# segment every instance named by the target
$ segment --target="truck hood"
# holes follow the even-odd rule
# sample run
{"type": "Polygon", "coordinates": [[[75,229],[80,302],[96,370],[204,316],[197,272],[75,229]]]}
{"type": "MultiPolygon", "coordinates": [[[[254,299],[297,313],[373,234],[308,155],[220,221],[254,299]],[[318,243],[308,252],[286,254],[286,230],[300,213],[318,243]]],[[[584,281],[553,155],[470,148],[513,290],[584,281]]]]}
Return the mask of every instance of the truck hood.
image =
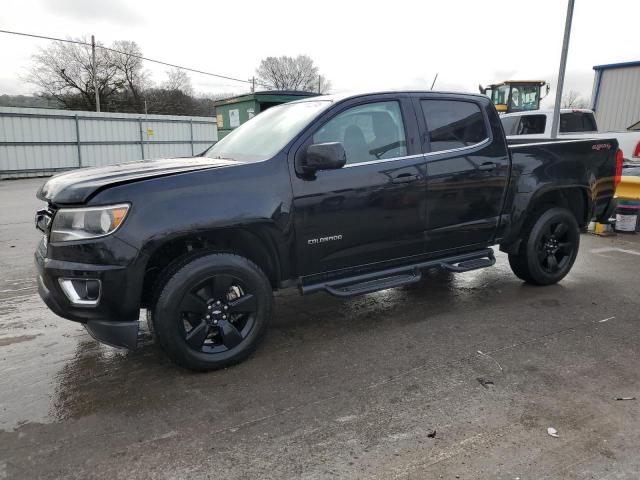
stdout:
{"type": "Polygon", "coordinates": [[[204,157],[195,157],[191,158],[176,158],[131,162],[100,167],[85,168],[53,176],[37,191],[37,198],[55,204],[65,204],[84,203],[95,193],[109,187],[156,177],[171,175],[193,171],[237,165],[235,161],[223,159],[212,159],[204,157]]]}

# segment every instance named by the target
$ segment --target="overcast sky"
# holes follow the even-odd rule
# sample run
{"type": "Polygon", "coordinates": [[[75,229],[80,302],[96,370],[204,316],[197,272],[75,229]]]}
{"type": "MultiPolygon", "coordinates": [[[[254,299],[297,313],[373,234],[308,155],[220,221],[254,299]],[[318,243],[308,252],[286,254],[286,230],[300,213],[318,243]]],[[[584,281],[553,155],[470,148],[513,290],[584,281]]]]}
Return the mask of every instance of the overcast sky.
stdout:
{"type": "MultiPolygon", "coordinates": [[[[0,28],[57,37],[77,37],[94,35],[107,45],[118,39],[135,40],[140,46],[145,56],[233,77],[250,78],[264,56],[308,54],[313,58],[320,70],[332,83],[334,92],[407,88],[428,90],[435,74],[439,74],[435,89],[477,92],[477,85],[509,79],[545,79],[555,86],[566,11],[566,0],[413,0],[352,2],[327,0],[316,2],[291,1],[251,2],[239,0],[195,1],[93,0],[3,0],[0,12],[0,28]]],[[[578,90],[587,98],[591,93],[594,65],[618,62],[640,60],[640,48],[637,37],[640,6],[639,0],[576,0],[565,88],[578,90]]],[[[0,34],[0,93],[29,94],[34,88],[19,79],[30,63],[30,56],[40,46],[47,46],[47,41],[0,34]]],[[[190,74],[196,91],[213,93],[246,91],[246,85],[190,74]]],[[[162,82],[165,69],[146,63],[156,82],[162,82]]]]}

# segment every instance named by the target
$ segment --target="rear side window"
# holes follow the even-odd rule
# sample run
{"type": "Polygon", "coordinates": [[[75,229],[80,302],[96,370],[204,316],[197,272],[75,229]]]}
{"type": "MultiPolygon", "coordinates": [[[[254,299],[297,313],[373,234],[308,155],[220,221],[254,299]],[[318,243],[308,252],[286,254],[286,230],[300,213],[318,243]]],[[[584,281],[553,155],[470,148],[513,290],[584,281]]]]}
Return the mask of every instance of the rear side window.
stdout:
{"type": "Polygon", "coordinates": [[[431,151],[433,152],[465,147],[479,143],[488,138],[487,130],[482,113],[479,106],[472,102],[452,100],[422,100],[421,104],[430,139],[431,151]]]}
{"type": "Polygon", "coordinates": [[[517,135],[521,135],[542,134],[545,132],[546,122],[546,115],[527,115],[521,117],[515,133],[517,135]]]}
{"type": "Polygon", "coordinates": [[[560,126],[559,131],[563,133],[586,132],[592,132],[597,130],[593,116],[590,112],[572,112],[570,113],[561,113],[560,118],[560,126]]]}

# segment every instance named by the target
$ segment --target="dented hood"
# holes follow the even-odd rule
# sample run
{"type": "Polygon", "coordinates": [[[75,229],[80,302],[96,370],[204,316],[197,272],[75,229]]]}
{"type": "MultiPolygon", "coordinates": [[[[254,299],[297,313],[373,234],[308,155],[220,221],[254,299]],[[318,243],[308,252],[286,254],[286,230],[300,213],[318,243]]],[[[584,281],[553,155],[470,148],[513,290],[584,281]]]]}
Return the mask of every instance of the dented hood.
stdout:
{"type": "Polygon", "coordinates": [[[132,162],[100,167],[85,168],[64,173],[52,177],[37,191],[37,197],[42,200],[56,204],[67,204],[84,203],[95,193],[109,187],[151,178],[176,174],[198,170],[237,165],[235,161],[202,157],[194,157],[192,158],[174,158],[132,162]]]}

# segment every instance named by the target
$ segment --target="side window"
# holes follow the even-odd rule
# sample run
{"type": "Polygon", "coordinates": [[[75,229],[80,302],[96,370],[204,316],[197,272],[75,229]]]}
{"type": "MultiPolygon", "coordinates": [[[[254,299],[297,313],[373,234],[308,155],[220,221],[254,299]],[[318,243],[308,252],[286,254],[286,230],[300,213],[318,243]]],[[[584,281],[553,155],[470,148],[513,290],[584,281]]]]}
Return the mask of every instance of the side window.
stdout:
{"type": "Polygon", "coordinates": [[[406,156],[407,152],[405,132],[399,103],[395,101],[388,101],[361,105],[345,110],[330,120],[313,135],[312,143],[342,142],[346,153],[347,164],[352,164],[397,157],[406,156]]]}
{"type": "Polygon", "coordinates": [[[566,133],[573,132],[583,132],[596,131],[595,121],[592,114],[583,112],[572,112],[570,113],[561,113],[560,118],[560,132],[566,133]]]}
{"type": "Polygon", "coordinates": [[[546,122],[546,115],[526,115],[520,117],[520,122],[517,128],[516,135],[542,134],[545,132],[546,122]]]}
{"type": "Polygon", "coordinates": [[[452,100],[422,100],[421,104],[429,134],[430,143],[432,152],[459,148],[479,143],[488,138],[487,131],[482,113],[479,106],[472,102],[452,100]]]}

